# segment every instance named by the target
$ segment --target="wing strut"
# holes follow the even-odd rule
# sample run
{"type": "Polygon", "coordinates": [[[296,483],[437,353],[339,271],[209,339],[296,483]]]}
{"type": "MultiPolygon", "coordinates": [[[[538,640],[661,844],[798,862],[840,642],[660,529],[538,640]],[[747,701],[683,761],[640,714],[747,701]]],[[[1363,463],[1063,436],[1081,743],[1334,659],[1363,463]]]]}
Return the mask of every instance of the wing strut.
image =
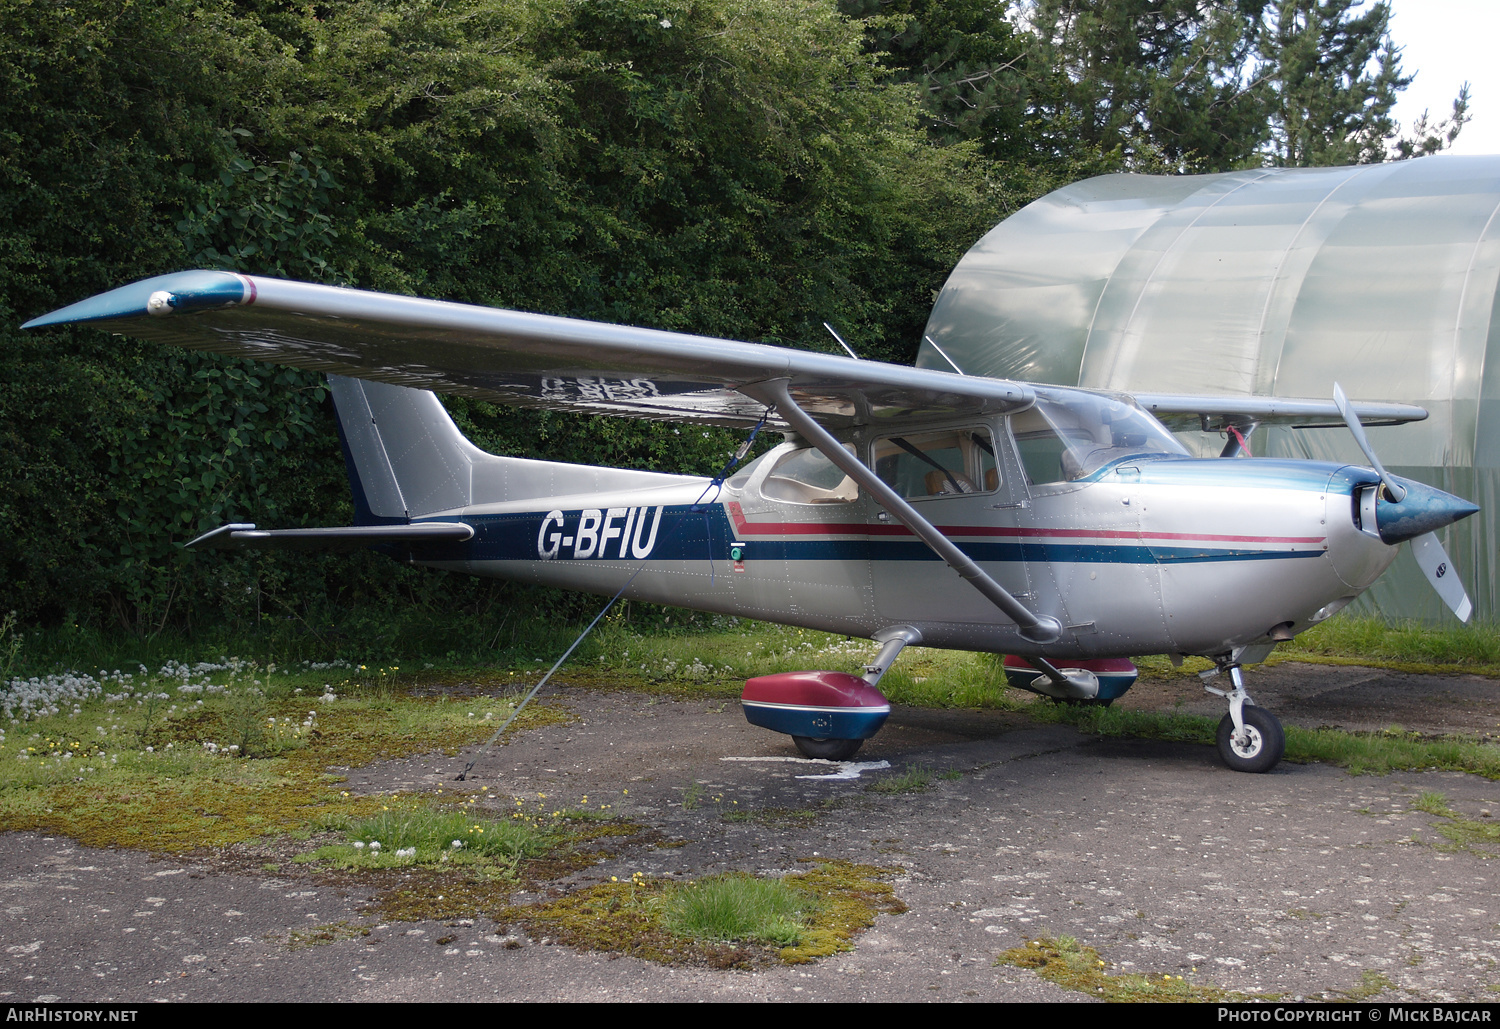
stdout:
{"type": "Polygon", "coordinates": [[[1035,643],[1052,643],[1061,637],[1061,623],[1053,617],[1033,613],[980,568],[975,562],[876,475],[870,468],[849,452],[821,425],[798,406],[789,393],[786,379],[776,379],[739,387],[741,392],[776,408],[788,424],[873,496],[882,507],[913,532],[950,566],[1018,626],[1023,637],[1035,643]]]}

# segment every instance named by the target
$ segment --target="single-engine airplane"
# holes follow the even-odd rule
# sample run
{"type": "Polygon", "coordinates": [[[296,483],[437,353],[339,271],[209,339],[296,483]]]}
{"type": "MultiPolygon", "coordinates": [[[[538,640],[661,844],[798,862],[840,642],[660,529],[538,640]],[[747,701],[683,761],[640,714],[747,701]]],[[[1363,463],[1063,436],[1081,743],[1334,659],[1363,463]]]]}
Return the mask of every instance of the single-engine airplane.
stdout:
{"type": "Polygon", "coordinates": [[[1335,400],[1113,393],[1037,385],[689,335],[214,271],[184,271],[127,285],[27,322],[26,328],[88,322],[121,334],[328,373],[357,514],[354,526],[269,530],[229,523],[188,544],[197,547],[373,547],[413,564],[613,595],[628,579],[627,597],[871,638],[883,646],[863,675],[812,670],[749,680],[743,702],[750,722],[791,735],[806,756],[847,760],[890,712],[876,684],[908,644],[1005,653],[1010,682],[1065,702],[1110,703],[1135,681],[1131,654],[1206,655],[1230,682],[1209,691],[1227,699],[1217,747],[1230,768],[1263,773],[1279,762],[1285,743],[1279,720],[1248,697],[1240,668],[1341,609],[1378,578],[1407,539],[1443,599],[1465,621],[1471,605],[1433,531],[1479,510],[1456,496],[1386,473],[1360,426],[1424,419],[1421,407],[1335,400]],[[431,389],[522,406],[779,431],[786,441],[723,480],[495,456],[477,449],[458,430],[431,389]],[[1371,466],[1246,457],[1242,439],[1260,424],[1342,423],[1353,431],[1371,466]],[[1230,436],[1221,458],[1194,459],[1160,419],[1230,436]]]}

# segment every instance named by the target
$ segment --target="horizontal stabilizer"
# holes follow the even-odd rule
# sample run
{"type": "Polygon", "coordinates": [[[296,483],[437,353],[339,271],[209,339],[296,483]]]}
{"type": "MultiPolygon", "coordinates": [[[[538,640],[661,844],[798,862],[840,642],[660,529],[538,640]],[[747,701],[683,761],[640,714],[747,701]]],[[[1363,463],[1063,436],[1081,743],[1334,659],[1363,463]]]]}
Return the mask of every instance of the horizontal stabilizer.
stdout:
{"type": "Polygon", "coordinates": [[[398,544],[464,542],[475,535],[472,526],[459,522],[420,522],[412,524],[324,527],[271,530],[260,530],[252,523],[231,523],[210,531],[185,545],[190,549],[274,549],[348,551],[381,544],[398,544]]]}

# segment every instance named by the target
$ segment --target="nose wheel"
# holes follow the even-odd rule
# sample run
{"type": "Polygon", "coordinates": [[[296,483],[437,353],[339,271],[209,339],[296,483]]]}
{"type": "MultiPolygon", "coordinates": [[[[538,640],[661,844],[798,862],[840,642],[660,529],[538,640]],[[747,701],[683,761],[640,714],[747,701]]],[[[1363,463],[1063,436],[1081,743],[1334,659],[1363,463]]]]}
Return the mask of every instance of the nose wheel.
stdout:
{"type": "Polygon", "coordinates": [[[1219,724],[1217,731],[1217,745],[1220,756],[1229,768],[1236,771],[1255,773],[1267,772],[1276,765],[1284,754],[1285,740],[1283,729],[1277,717],[1266,709],[1256,706],[1246,706],[1242,712],[1242,727],[1236,728],[1232,715],[1226,714],[1219,724]]]}
{"type": "Polygon", "coordinates": [[[1205,685],[1205,690],[1228,700],[1229,710],[1217,727],[1216,742],[1220,757],[1231,770],[1250,773],[1266,773],[1278,764],[1285,752],[1285,734],[1279,719],[1270,711],[1254,704],[1245,689],[1240,665],[1227,663],[1203,675],[1215,675],[1224,670],[1228,671],[1234,688],[1229,692],[1205,685]]]}

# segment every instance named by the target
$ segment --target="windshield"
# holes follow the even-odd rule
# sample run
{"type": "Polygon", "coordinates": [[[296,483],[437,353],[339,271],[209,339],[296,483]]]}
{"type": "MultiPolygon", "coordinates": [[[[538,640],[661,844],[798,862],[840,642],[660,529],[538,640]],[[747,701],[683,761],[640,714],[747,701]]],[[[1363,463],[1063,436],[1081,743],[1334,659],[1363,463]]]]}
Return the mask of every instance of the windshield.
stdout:
{"type": "Polygon", "coordinates": [[[1023,466],[1032,485],[1080,479],[1119,459],[1131,456],[1189,456],[1186,450],[1166,428],[1126,397],[1068,391],[1036,389],[1036,406],[1012,416],[1011,425],[1023,466]]]}

